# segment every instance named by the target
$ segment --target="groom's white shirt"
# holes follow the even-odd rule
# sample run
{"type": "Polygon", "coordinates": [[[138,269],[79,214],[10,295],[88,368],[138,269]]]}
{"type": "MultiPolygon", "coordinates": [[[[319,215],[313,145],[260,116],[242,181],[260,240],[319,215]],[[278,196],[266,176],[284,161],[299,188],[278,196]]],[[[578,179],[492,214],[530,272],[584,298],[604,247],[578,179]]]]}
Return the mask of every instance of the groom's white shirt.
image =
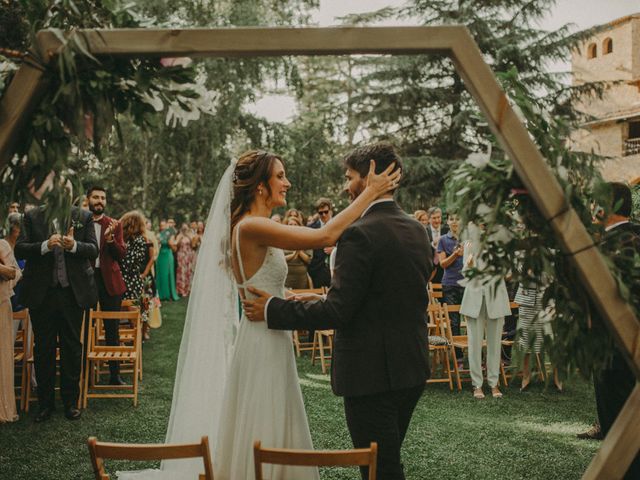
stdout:
{"type": "MultiPolygon", "coordinates": [[[[379,199],[372,202],[371,202],[361,215],[360,219],[361,218],[368,213],[369,210],[375,205],[380,203],[389,202],[395,202],[394,198],[382,198],[384,199],[379,199]]],[[[269,297],[265,304],[264,309],[264,314],[265,322],[268,322],[267,317],[268,307],[270,302],[274,297],[272,296],[270,297],[269,297]]]]}

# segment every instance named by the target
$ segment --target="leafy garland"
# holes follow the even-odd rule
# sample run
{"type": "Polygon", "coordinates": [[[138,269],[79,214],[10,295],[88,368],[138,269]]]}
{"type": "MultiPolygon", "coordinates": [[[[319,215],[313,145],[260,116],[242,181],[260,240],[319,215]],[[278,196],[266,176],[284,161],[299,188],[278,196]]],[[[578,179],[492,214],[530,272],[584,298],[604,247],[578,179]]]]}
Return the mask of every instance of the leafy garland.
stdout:
{"type": "MultiPolygon", "coordinates": [[[[529,287],[546,287],[543,304],[552,311],[551,327],[552,335],[545,334],[544,347],[556,367],[565,375],[577,368],[585,378],[598,373],[609,364],[614,347],[612,338],[580,280],[571,260],[563,251],[550,225],[540,213],[515,173],[511,162],[495,144],[492,155],[473,154],[451,174],[446,186],[447,203],[461,218],[461,225],[473,224],[486,226],[480,233],[481,250],[487,265],[482,271],[471,269],[469,275],[478,277],[483,281],[511,276],[511,280],[529,287]]],[[[583,224],[595,240],[603,237],[603,226],[593,220],[594,205],[602,206],[606,212],[610,209],[609,192],[597,169],[600,158],[593,154],[574,152],[568,148],[566,142],[578,122],[562,114],[562,101],[572,101],[570,88],[562,93],[569,97],[538,98],[532,95],[518,80],[517,70],[500,75],[501,82],[525,124],[583,224]]],[[[625,299],[629,300],[636,311],[640,311],[640,297],[629,293],[640,288],[640,256],[621,252],[619,245],[601,245],[601,249],[625,299]]],[[[542,322],[544,318],[540,317],[534,321],[542,322]]]]}
{"type": "MultiPolygon", "coordinates": [[[[62,46],[55,60],[47,66],[45,74],[49,83],[48,89],[22,135],[16,154],[6,169],[0,173],[1,190],[0,201],[4,204],[11,200],[33,201],[35,191],[51,187],[42,197],[35,193],[35,199],[44,202],[50,214],[68,216],[72,199],[68,194],[68,183],[72,182],[76,194],[82,194],[80,180],[75,174],[90,154],[99,160],[101,156],[101,148],[115,129],[121,139],[119,118],[123,115],[130,116],[135,125],[144,129],[157,123],[157,112],[167,108],[167,124],[185,123],[198,118],[201,111],[208,112],[205,104],[204,73],[194,65],[174,59],[93,57],[80,28],[138,28],[154,26],[154,20],[142,17],[129,6],[121,6],[116,2],[102,2],[98,0],[83,0],[81,10],[71,0],[59,0],[54,2],[41,14],[44,20],[34,23],[34,28],[49,28],[58,36],[62,46]],[[92,12],[84,16],[81,12],[92,12]]],[[[0,56],[0,99],[5,92],[23,57],[0,56]]],[[[42,64],[34,52],[30,52],[31,59],[42,64]]]]}

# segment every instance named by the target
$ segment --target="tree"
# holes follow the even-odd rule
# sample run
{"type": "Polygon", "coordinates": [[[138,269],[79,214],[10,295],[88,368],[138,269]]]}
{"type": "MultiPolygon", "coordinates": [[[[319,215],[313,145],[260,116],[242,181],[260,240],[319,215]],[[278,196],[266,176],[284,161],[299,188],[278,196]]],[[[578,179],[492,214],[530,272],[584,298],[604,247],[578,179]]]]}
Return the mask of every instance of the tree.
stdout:
{"type": "MultiPolygon", "coordinates": [[[[447,57],[423,56],[359,57],[355,69],[358,73],[354,94],[349,98],[351,119],[373,139],[389,139],[399,147],[406,160],[406,173],[400,199],[408,206],[426,206],[433,203],[440,197],[446,175],[472,152],[487,151],[492,135],[477,106],[447,57]]],[[[539,28],[536,22],[550,10],[555,0],[438,0],[432,1],[412,0],[398,8],[388,8],[360,15],[351,15],[343,19],[346,23],[366,24],[389,18],[403,19],[410,18],[424,25],[463,24],[469,29],[490,66],[502,78],[509,72],[517,71],[517,82],[531,91],[548,109],[576,118],[577,113],[572,111],[562,75],[546,72],[547,62],[568,57],[571,50],[586,33],[570,35],[568,25],[550,33],[539,28]]]]}

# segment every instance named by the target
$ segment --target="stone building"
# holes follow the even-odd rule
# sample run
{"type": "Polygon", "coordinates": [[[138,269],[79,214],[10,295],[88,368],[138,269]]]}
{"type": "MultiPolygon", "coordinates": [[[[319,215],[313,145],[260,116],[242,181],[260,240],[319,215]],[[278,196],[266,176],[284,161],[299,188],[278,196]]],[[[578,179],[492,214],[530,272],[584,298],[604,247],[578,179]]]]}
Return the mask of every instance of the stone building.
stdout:
{"type": "Polygon", "coordinates": [[[578,151],[592,151],[611,158],[603,163],[603,175],[607,180],[640,183],[640,12],[613,21],[603,26],[577,50],[572,55],[573,85],[579,85],[589,82],[606,82],[607,87],[601,99],[593,95],[585,96],[576,107],[587,114],[591,118],[572,136],[573,148],[578,151]]]}

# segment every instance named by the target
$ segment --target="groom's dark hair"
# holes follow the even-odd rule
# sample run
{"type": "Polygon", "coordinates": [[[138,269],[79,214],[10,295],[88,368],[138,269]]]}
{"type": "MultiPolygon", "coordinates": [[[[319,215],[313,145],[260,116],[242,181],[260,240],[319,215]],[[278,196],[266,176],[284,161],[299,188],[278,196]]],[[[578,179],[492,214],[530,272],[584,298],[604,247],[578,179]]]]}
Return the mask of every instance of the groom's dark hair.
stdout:
{"type": "Polygon", "coordinates": [[[370,160],[375,160],[376,164],[375,172],[379,173],[386,169],[391,164],[395,162],[394,172],[398,168],[402,169],[402,163],[400,158],[393,145],[388,142],[383,141],[362,146],[355,149],[344,158],[344,166],[358,172],[362,178],[367,177],[370,166],[370,160]]]}

